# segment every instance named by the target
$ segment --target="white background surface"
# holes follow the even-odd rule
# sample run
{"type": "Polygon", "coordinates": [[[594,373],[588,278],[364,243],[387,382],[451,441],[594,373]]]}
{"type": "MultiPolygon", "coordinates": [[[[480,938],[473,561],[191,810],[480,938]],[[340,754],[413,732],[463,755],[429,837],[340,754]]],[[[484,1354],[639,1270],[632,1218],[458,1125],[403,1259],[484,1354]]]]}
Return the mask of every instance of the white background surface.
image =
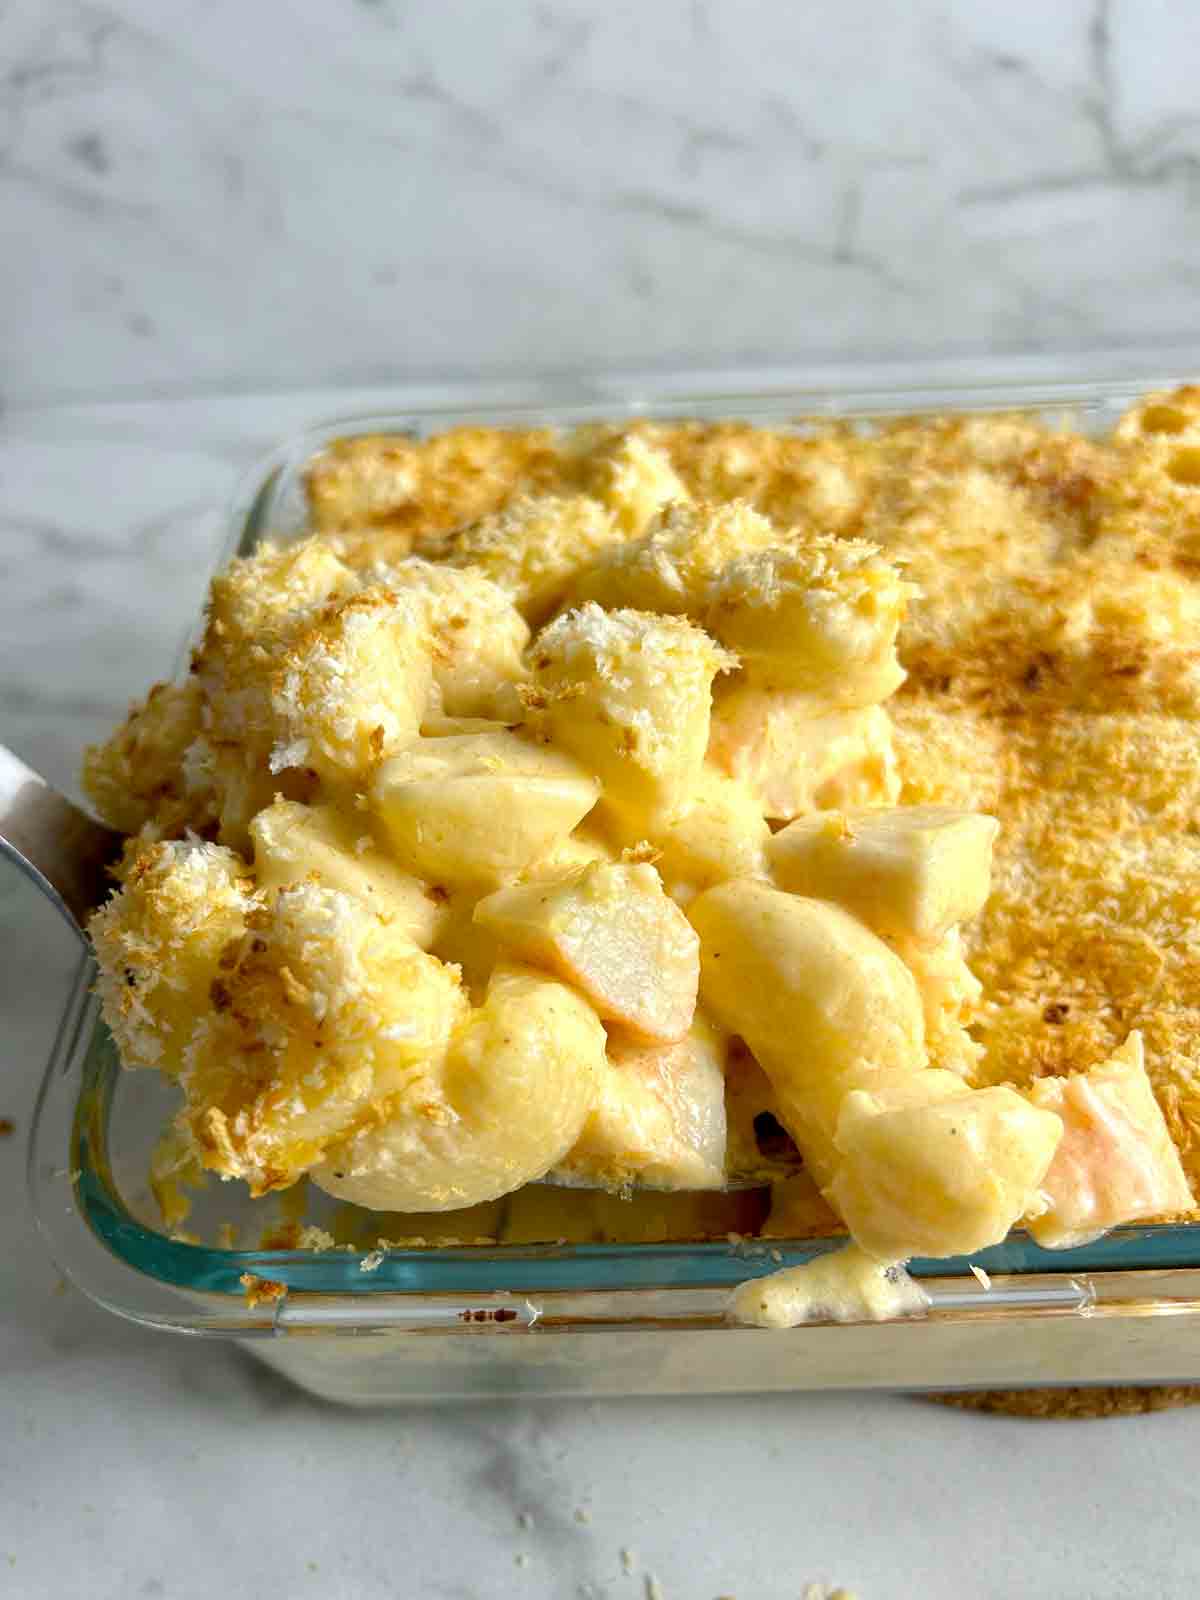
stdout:
{"type": "MultiPolygon", "coordinates": [[[[290,3],[14,0],[0,9],[0,389],[0,736],[69,786],[81,751],[172,658],[221,534],[221,510],[239,470],[296,425],[367,403],[343,386],[434,375],[1150,341],[1166,351],[1195,328],[1200,234],[1200,13],[1187,2],[843,5],[401,5],[389,0],[294,0],[290,3]]],[[[846,1583],[867,1600],[919,1595],[1189,1596],[1200,1590],[1195,1464],[1200,1413],[1056,1426],[975,1417],[901,1398],[857,1397],[502,1407],[364,1417],[315,1405],[228,1349],[145,1335],[84,1304],[41,1255],[21,1209],[21,1144],[71,949],[49,913],[7,882],[0,890],[1,1109],[19,1128],[0,1148],[0,1594],[24,1596],[642,1596],[653,1572],[668,1600],[793,1600],[814,1580],[846,1583]]]]}

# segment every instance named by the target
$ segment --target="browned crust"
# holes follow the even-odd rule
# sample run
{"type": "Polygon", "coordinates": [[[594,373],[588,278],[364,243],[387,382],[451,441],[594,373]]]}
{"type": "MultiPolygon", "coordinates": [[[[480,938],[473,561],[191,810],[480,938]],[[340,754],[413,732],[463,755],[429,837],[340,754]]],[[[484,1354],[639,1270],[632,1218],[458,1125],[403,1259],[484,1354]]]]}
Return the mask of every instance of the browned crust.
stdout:
{"type": "Polygon", "coordinates": [[[1067,1388],[1039,1388],[1024,1390],[985,1390],[923,1395],[919,1398],[954,1408],[1038,1421],[1075,1421],[1139,1415],[1200,1404],[1200,1385],[1166,1385],[1162,1386],[1107,1386],[1067,1388]]]}

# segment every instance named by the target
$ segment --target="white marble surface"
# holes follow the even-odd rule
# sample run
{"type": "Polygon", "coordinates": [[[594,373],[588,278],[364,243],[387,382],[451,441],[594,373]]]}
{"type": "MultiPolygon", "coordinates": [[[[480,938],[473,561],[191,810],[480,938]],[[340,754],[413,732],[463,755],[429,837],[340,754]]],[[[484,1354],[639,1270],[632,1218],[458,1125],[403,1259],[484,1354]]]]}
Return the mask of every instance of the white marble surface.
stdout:
{"type": "Polygon", "coordinates": [[[1080,0],[791,6],[771,0],[688,0],[421,5],[398,0],[10,0],[0,15],[0,186],[7,225],[0,286],[9,309],[3,383],[10,401],[185,389],[196,384],[248,387],[680,359],[1166,340],[1187,329],[1195,308],[1200,130],[1194,95],[1200,16],[1188,0],[1080,0]]]}
{"type": "MultiPolygon", "coordinates": [[[[1195,324],[1200,16],[1190,3],[841,4],[404,6],[396,0],[306,0],[249,6],[233,0],[13,0],[0,10],[0,185],[7,228],[0,258],[0,736],[69,787],[82,749],[171,658],[198,601],[236,475],[281,435],[316,417],[371,405],[361,391],[285,389],[440,374],[970,349],[1172,342],[1195,324]]],[[[1192,1596],[1200,1572],[1193,1412],[1087,1425],[1029,1426],[882,1396],[478,1408],[366,1418],[313,1404],[226,1347],[159,1338],[123,1325],[60,1286],[20,1207],[22,1141],[71,951],[50,913],[6,879],[0,887],[0,1109],[18,1128],[0,1147],[0,1593],[24,1596],[595,1596],[641,1600],[654,1573],[667,1600],[798,1600],[808,1582],[846,1583],[867,1600],[923,1595],[1192,1596]]]]}

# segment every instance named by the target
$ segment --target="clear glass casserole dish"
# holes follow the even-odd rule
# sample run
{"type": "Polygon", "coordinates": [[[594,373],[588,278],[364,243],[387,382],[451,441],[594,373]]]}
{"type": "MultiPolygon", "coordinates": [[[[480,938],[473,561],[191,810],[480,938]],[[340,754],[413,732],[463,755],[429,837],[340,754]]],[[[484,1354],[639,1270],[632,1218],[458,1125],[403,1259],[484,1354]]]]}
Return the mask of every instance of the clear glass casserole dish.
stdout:
{"type": "MultiPolygon", "coordinates": [[[[372,1249],[233,1248],[171,1235],[159,1220],[147,1185],[150,1159],[171,1095],[150,1073],[123,1074],[90,990],[95,968],[86,956],[76,974],[39,1099],[30,1145],[30,1181],[37,1217],[57,1262],[85,1291],[120,1315],[168,1330],[243,1340],[256,1355],[324,1398],[363,1404],[476,1396],[756,1391],[839,1387],[940,1388],[1065,1383],[1142,1383],[1200,1378],[1200,1229],[1194,1225],[1124,1228],[1087,1247],[1051,1253],[1020,1234],[973,1258],[912,1264],[931,1302],[924,1316],[886,1323],[818,1324],[771,1332],[734,1326],[725,1316],[729,1290],[749,1277],[813,1258],[841,1240],[372,1249]]],[[[1173,381],[1143,364],[1135,378],[1113,379],[1094,361],[1092,372],[1063,382],[1014,365],[967,384],[942,369],[830,379],[819,390],[783,375],[734,375],[689,389],[686,379],[596,381],[578,394],[514,392],[419,409],[399,397],[388,414],[340,420],[290,441],[255,473],[235,502],[228,553],[245,553],[264,535],[287,538],[305,526],[304,466],[329,440],[367,433],[429,434],[458,423],[561,425],[644,415],[739,419],[780,427],[813,415],[862,419],[918,412],[1069,411],[1074,426],[1099,431],[1142,392],[1173,381]]],[[[216,1185],[199,1196],[188,1228],[207,1238],[259,1237],[266,1201],[251,1202],[237,1185],[216,1185]]]]}

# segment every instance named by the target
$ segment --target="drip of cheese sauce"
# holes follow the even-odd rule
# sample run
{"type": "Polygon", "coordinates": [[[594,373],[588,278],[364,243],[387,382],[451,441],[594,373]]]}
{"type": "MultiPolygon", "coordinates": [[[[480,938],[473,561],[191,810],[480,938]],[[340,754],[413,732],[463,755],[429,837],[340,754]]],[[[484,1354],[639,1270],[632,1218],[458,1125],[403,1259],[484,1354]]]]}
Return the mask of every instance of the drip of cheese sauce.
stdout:
{"type": "Polygon", "coordinates": [[[805,1263],[748,1281],[736,1288],[730,1304],[733,1320],[747,1325],[770,1328],[791,1328],[805,1323],[828,1322],[880,1321],[923,1314],[930,1304],[928,1295],[909,1275],[901,1263],[879,1263],[853,1244],[805,1263]]]}

